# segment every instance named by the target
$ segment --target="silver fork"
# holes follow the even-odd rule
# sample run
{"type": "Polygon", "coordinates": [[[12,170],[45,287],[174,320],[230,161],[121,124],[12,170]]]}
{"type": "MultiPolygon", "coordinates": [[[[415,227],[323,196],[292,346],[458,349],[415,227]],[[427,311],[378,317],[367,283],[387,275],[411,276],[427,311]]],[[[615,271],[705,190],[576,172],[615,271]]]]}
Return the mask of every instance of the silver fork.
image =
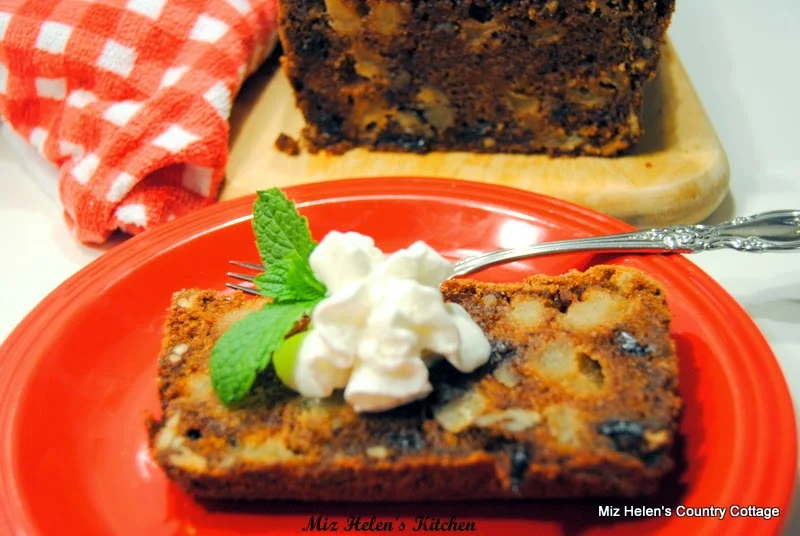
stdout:
{"type": "MultiPolygon", "coordinates": [[[[456,262],[453,277],[471,274],[499,264],[544,255],[585,252],[695,253],[705,251],[724,249],[756,253],[800,250],[800,210],[778,210],[738,218],[716,225],[678,225],[610,235],[549,242],[501,250],[467,257],[456,262]]],[[[264,270],[263,265],[238,261],[230,261],[233,265],[260,272],[264,270]]],[[[227,272],[229,277],[253,283],[254,276],[235,272],[227,272]]],[[[259,294],[254,288],[228,282],[230,288],[253,294],[259,294]]]]}

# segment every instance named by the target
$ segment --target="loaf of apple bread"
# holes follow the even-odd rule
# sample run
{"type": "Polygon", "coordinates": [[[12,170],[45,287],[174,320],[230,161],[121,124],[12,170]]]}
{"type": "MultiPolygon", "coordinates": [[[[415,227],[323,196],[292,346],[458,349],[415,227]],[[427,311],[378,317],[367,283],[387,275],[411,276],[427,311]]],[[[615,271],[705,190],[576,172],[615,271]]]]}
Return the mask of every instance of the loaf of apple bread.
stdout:
{"type": "Polygon", "coordinates": [[[232,408],[221,404],[210,384],[208,362],[212,345],[233,321],[263,305],[263,300],[206,290],[187,290],[177,293],[169,311],[157,375],[164,415],[149,421],[150,446],[155,460],[178,485],[197,497],[231,499],[288,499],[314,501],[431,501],[594,496],[636,496],[656,493],[662,478],[675,468],[672,451],[681,404],[678,392],[678,367],[663,288],[642,273],[629,268],[600,266],[556,277],[536,276],[518,284],[490,284],[467,280],[451,280],[442,285],[446,299],[462,305],[487,334],[493,348],[489,363],[471,374],[460,373],[442,359],[430,368],[433,392],[428,398],[379,414],[358,414],[338,396],[322,400],[304,399],[282,385],[268,368],[249,398],[232,408]]]}
{"type": "Polygon", "coordinates": [[[304,0],[279,0],[279,22],[284,68],[306,121],[304,137],[309,150],[340,153],[355,147],[403,152],[452,151],[570,154],[613,156],[633,148],[643,133],[641,122],[643,87],[655,74],[661,49],[674,7],[673,0],[304,0]]]}

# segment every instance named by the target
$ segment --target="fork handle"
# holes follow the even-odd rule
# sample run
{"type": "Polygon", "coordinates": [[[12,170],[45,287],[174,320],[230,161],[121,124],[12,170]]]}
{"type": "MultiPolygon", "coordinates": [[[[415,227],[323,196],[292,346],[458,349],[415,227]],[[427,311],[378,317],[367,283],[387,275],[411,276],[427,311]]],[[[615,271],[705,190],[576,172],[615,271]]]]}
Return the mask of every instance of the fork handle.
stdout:
{"type": "Polygon", "coordinates": [[[512,248],[466,258],[455,263],[454,276],[466,275],[498,264],[543,255],[595,251],[622,251],[637,252],[654,251],[692,253],[720,249],[730,249],[747,252],[795,251],[800,249],[800,210],[779,210],[741,217],[716,225],[679,225],[649,229],[620,234],[543,243],[519,248],[512,248]]]}

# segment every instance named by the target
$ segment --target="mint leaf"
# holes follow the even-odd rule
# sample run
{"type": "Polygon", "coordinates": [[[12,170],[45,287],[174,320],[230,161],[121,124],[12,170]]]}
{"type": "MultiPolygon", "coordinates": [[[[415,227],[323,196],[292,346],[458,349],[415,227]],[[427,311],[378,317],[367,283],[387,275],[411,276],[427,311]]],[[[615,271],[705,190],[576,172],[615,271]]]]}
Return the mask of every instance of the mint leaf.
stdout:
{"type": "Polygon", "coordinates": [[[326,286],[317,280],[307,261],[300,258],[296,252],[290,252],[287,257],[279,262],[271,264],[264,273],[259,274],[255,280],[255,284],[260,293],[273,299],[277,303],[308,301],[318,301],[325,297],[326,291],[326,286]]]}
{"type": "Polygon", "coordinates": [[[262,261],[266,268],[283,260],[292,252],[296,253],[300,259],[306,261],[316,244],[311,237],[306,218],[302,217],[297,211],[293,202],[287,199],[283,193],[277,187],[264,191],[259,191],[257,200],[254,207],[253,225],[257,244],[262,261]]]}
{"type": "Polygon", "coordinates": [[[212,350],[210,360],[210,373],[212,385],[221,401],[226,404],[238,401],[245,397],[251,388],[258,373],[264,370],[268,365],[272,355],[298,320],[305,314],[310,312],[316,302],[298,302],[284,304],[270,303],[260,310],[251,313],[231,326],[219,339],[212,350]]]}

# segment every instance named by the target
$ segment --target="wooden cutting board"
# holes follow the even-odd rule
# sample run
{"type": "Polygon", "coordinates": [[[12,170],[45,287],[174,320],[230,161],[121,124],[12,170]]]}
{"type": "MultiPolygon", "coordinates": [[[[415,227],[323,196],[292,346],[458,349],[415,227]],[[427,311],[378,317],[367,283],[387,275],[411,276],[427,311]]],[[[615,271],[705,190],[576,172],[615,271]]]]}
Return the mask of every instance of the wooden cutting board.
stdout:
{"type": "Polygon", "coordinates": [[[643,124],[647,132],[634,154],[613,159],[592,157],[554,158],[538,155],[481,155],[465,153],[434,153],[425,155],[378,153],[359,149],[340,156],[301,154],[293,158],[276,150],[273,143],[281,132],[297,138],[304,123],[288,82],[273,57],[247,82],[238,97],[232,114],[231,151],[222,198],[227,199],[250,194],[261,188],[356,177],[415,176],[454,178],[505,185],[545,194],[590,207],[642,227],[703,221],[720,205],[728,190],[729,168],[724,150],[672,46],[668,44],[664,50],[658,76],[646,89],[643,124]]]}

